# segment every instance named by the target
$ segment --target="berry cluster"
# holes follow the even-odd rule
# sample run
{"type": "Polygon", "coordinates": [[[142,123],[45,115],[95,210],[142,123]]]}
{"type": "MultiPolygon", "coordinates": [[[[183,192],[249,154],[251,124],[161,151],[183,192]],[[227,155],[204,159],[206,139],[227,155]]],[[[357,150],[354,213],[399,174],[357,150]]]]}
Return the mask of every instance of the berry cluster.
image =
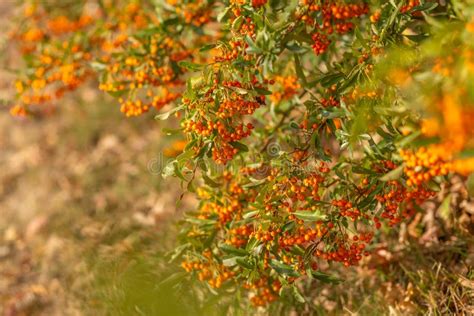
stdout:
{"type": "Polygon", "coordinates": [[[401,150],[400,154],[405,163],[404,171],[408,178],[407,183],[408,186],[419,186],[423,183],[429,182],[433,178],[437,176],[443,176],[447,174],[451,168],[449,163],[447,163],[443,157],[433,147],[428,149],[424,147],[421,147],[415,152],[401,150]]]}
{"type": "Polygon", "coordinates": [[[254,306],[264,306],[276,300],[277,300],[279,291],[281,287],[281,283],[276,280],[270,283],[268,278],[263,277],[251,283],[245,283],[243,287],[253,292],[253,296],[249,299],[254,306]]]}
{"type": "Polygon", "coordinates": [[[91,53],[92,39],[84,38],[76,36],[77,33],[88,34],[94,21],[100,16],[100,12],[92,12],[84,10],[80,16],[73,20],[63,15],[55,17],[49,17],[44,9],[40,6],[31,5],[25,8],[25,22],[23,27],[13,32],[11,37],[19,47],[27,63],[28,71],[23,78],[17,80],[15,84],[17,92],[18,103],[11,108],[11,114],[24,116],[32,110],[38,110],[42,108],[31,109],[31,107],[45,104],[62,97],[65,92],[74,90],[91,77],[92,72],[88,67],[93,55],[91,53]]]}
{"type": "Polygon", "coordinates": [[[276,104],[282,101],[291,99],[295,95],[296,95],[301,88],[301,86],[298,82],[298,78],[295,76],[276,76],[275,79],[270,82],[271,85],[275,83],[278,89],[277,91],[274,91],[270,97],[270,100],[276,104]]]}
{"type": "MultiPolygon", "coordinates": [[[[199,281],[205,281],[213,288],[220,288],[223,283],[233,278],[235,274],[234,272],[228,270],[225,266],[219,265],[217,267],[213,266],[208,262],[192,261],[183,261],[181,265],[184,270],[190,273],[196,271],[199,281]]],[[[210,253],[206,253],[206,257],[208,258],[212,255],[210,253]]]]}
{"type": "Polygon", "coordinates": [[[252,6],[256,8],[264,6],[267,2],[267,0],[252,0],[252,6]]]}
{"type": "Polygon", "coordinates": [[[170,0],[167,1],[172,5],[175,6],[175,11],[178,15],[178,16],[182,17],[185,23],[195,25],[193,26],[199,27],[206,24],[210,22],[212,17],[212,11],[210,7],[210,3],[207,1],[200,0],[189,2],[185,2],[170,0]]]}
{"type": "Polygon", "coordinates": [[[334,33],[340,34],[345,34],[353,30],[354,26],[353,19],[358,18],[368,13],[369,9],[368,5],[364,3],[344,4],[331,1],[315,4],[309,0],[303,0],[303,5],[306,6],[308,13],[302,16],[302,20],[309,25],[313,26],[315,30],[312,36],[314,42],[313,47],[314,52],[318,55],[325,53],[331,43],[329,36],[334,33]]]}
{"type": "Polygon", "coordinates": [[[407,4],[406,4],[401,7],[400,12],[405,13],[412,10],[415,7],[420,5],[420,1],[418,0],[409,0],[407,4]]]}
{"type": "MultiPolygon", "coordinates": [[[[250,78],[250,82],[244,83],[238,80],[214,80],[213,86],[205,90],[204,97],[193,102],[186,100],[183,102],[189,102],[189,106],[197,110],[198,115],[183,121],[182,125],[184,132],[189,134],[193,137],[198,136],[205,138],[213,137],[213,146],[211,151],[214,161],[220,164],[225,164],[233,158],[238,152],[235,143],[249,136],[254,128],[253,123],[244,123],[244,117],[248,115],[252,115],[261,105],[265,104],[265,96],[261,95],[250,97],[238,92],[243,90],[248,91],[255,89],[263,89],[263,85],[274,81],[264,80],[261,84],[255,75],[250,78]],[[225,92],[226,97],[216,106],[215,96],[225,92]]],[[[196,145],[196,151],[200,150],[199,144],[196,145]]]]}

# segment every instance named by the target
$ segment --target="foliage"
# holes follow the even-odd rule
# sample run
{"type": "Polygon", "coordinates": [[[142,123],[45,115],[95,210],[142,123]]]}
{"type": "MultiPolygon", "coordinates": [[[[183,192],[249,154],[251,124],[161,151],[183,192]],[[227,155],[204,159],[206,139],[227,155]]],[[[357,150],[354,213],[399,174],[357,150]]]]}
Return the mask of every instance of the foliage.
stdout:
{"type": "Polygon", "coordinates": [[[73,10],[48,3],[26,5],[25,18],[12,36],[19,43],[26,65],[16,83],[18,102],[10,111],[15,115],[42,114],[48,105],[90,79],[98,80],[100,89],[117,98],[126,116],[141,115],[153,108],[164,111],[155,117],[162,121],[174,116],[180,121],[179,128],[167,132],[184,134],[187,142],[182,152],[163,168],[163,175],[179,177],[199,199],[199,206],[183,218],[180,244],[171,256],[172,262],[180,260],[184,269],[204,283],[210,293],[218,293],[233,298],[236,307],[249,302],[261,307],[278,300],[289,303],[285,305],[272,304],[270,308],[284,308],[309,301],[311,285],[320,282],[338,283],[343,280],[331,274],[333,265],[356,266],[371,254],[373,241],[422,210],[421,205],[436,194],[453,173],[467,175],[474,170],[473,146],[474,98],[474,7],[470,1],[338,1],[284,0],[176,1],[168,0],[119,4],[115,1],[77,2],[73,10]]]}

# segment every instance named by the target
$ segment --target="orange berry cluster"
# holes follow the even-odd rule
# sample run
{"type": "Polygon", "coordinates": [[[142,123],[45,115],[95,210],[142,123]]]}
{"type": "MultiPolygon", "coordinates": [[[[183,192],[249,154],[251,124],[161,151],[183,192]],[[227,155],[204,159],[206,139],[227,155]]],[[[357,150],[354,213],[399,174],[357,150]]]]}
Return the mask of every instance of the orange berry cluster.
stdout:
{"type": "MultiPolygon", "coordinates": [[[[290,178],[288,177],[284,177],[273,185],[273,189],[275,193],[279,193],[283,194],[289,198],[293,201],[303,201],[307,198],[310,197],[315,200],[319,200],[319,192],[318,194],[319,184],[324,180],[323,176],[318,173],[311,173],[302,177],[298,177],[294,176],[290,178]]],[[[274,179],[275,176],[274,173],[278,172],[274,169],[268,179],[274,179]]]]}
{"type": "Polygon", "coordinates": [[[222,46],[219,49],[219,54],[218,56],[214,56],[214,60],[217,62],[221,62],[230,61],[235,59],[241,54],[245,56],[246,55],[245,50],[248,46],[248,44],[243,41],[239,40],[233,40],[228,42],[230,47],[222,46]]]}
{"type": "Polygon", "coordinates": [[[94,19],[90,15],[85,15],[81,16],[78,20],[74,21],[71,20],[67,17],[62,15],[47,21],[47,28],[52,34],[56,35],[60,35],[66,33],[72,32],[76,32],[82,29],[92,23],[94,19]]]}
{"type": "Polygon", "coordinates": [[[130,38],[120,44],[117,49],[108,52],[102,59],[107,65],[108,77],[98,86],[101,90],[116,94],[126,94],[126,97],[119,98],[122,112],[127,116],[136,116],[146,112],[152,108],[159,109],[181,97],[180,90],[184,89],[180,76],[185,70],[171,67],[170,62],[177,62],[190,56],[188,51],[183,50],[182,45],[169,37],[158,34],[139,42],[134,41],[130,38]],[[121,54],[129,50],[131,47],[137,52],[142,52],[143,57],[128,56],[124,58],[121,54]]]}
{"type": "Polygon", "coordinates": [[[139,99],[138,100],[134,100],[119,98],[119,102],[121,106],[119,110],[127,116],[137,116],[142,114],[146,112],[151,108],[159,109],[172,102],[179,98],[182,94],[170,92],[167,88],[161,86],[162,95],[154,95],[150,92],[148,96],[152,98],[149,102],[145,102],[139,99]]]}
{"type": "Polygon", "coordinates": [[[321,103],[324,107],[338,107],[340,104],[340,100],[334,96],[332,95],[331,94],[328,98],[324,98],[324,97],[320,99],[321,103]]]}
{"type": "MultiPolygon", "coordinates": [[[[216,220],[217,235],[225,244],[246,252],[249,245],[258,245],[258,253],[252,253],[252,257],[258,260],[259,264],[253,267],[258,273],[259,279],[243,286],[252,293],[251,303],[257,306],[266,305],[274,300],[281,286],[278,280],[278,264],[302,277],[319,269],[322,262],[337,262],[347,267],[359,264],[364,256],[369,256],[368,246],[374,238],[374,230],[381,228],[383,221],[392,226],[413,215],[416,206],[433,196],[433,192],[423,187],[406,188],[399,180],[387,181],[382,188],[365,178],[361,179],[361,185],[351,194],[352,198],[328,198],[322,199],[321,195],[334,180],[328,165],[308,158],[303,164],[300,159],[292,160],[288,157],[289,161],[312,170],[300,172],[274,167],[242,167],[236,173],[226,172],[220,179],[222,196],[209,198],[210,195],[201,194],[204,198],[200,207],[198,218],[216,220]],[[376,214],[372,211],[358,208],[358,202],[370,195],[374,196],[375,202],[372,207],[382,210],[376,214]],[[262,193],[259,189],[245,186],[250,177],[267,181],[269,188],[262,193]],[[257,198],[261,201],[263,208],[255,206],[257,198]],[[344,222],[354,226],[354,230],[340,223],[344,222]],[[376,188],[379,192],[374,195],[376,188]]],[[[397,164],[389,160],[372,165],[372,170],[379,174],[385,174],[397,168],[397,164]]],[[[284,276],[289,285],[296,281],[299,277],[284,276]]],[[[241,265],[231,265],[238,276],[242,271],[241,265]]],[[[301,157],[305,157],[305,150],[299,150],[301,157]]],[[[200,233],[199,229],[195,226],[191,231],[200,233]]]]}
{"type": "Polygon", "coordinates": [[[336,245],[332,251],[315,250],[314,257],[319,257],[325,260],[330,261],[338,262],[342,263],[346,267],[357,265],[362,258],[363,255],[367,256],[370,254],[365,251],[366,244],[370,243],[372,236],[369,233],[367,239],[358,241],[359,237],[355,236],[353,237],[358,237],[351,242],[348,242],[349,235],[344,235],[343,238],[333,240],[337,246],[336,245]]]}
{"type": "Polygon", "coordinates": [[[246,226],[242,226],[231,229],[228,231],[229,237],[230,238],[226,239],[226,243],[234,246],[238,248],[243,246],[247,244],[249,237],[252,233],[253,231],[253,227],[249,225],[244,225],[246,226]]]}
{"type": "Polygon", "coordinates": [[[252,0],[252,6],[256,8],[263,6],[267,3],[267,0],[252,0]]]}
{"type": "Polygon", "coordinates": [[[232,220],[234,217],[239,218],[242,211],[242,206],[237,199],[231,199],[226,201],[222,204],[211,202],[205,203],[200,210],[201,212],[200,218],[206,219],[213,215],[217,215],[219,220],[219,224],[224,224],[232,220]]]}
{"type": "Polygon", "coordinates": [[[237,114],[246,115],[250,115],[254,113],[256,109],[260,107],[261,103],[254,101],[249,101],[242,99],[236,100],[226,100],[222,103],[220,105],[216,115],[222,119],[226,118],[230,118],[237,114]]]}
{"type": "MultiPolygon", "coordinates": [[[[382,225],[379,218],[381,218],[387,221],[389,226],[393,226],[399,223],[403,220],[412,216],[415,211],[414,205],[420,205],[428,199],[433,197],[435,192],[420,185],[412,188],[407,188],[402,184],[400,180],[392,180],[386,182],[382,193],[375,194],[374,199],[378,201],[382,211],[379,217],[373,216],[372,219],[376,228],[379,229],[382,225]]],[[[397,164],[390,160],[386,160],[372,166],[372,168],[376,173],[385,174],[397,168],[397,164]]],[[[369,184],[368,179],[362,179],[362,185],[358,190],[362,192],[362,196],[367,196],[373,193],[375,187],[369,184]]],[[[369,219],[368,213],[361,216],[365,219],[369,219]]]]}
{"type": "MultiPolygon", "coordinates": [[[[407,160],[410,160],[409,168],[416,170],[407,170],[411,175],[410,183],[416,183],[416,179],[423,177],[427,179],[437,176],[446,174],[448,170],[467,175],[474,170],[469,164],[462,164],[468,160],[458,158],[457,154],[474,145],[474,130],[472,127],[474,123],[474,108],[472,105],[474,101],[466,92],[466,88],[461,82],[458,88],[445,91],[442,96],[430,96],[426,102],[426,108],[431,112],[429,117],[421,121],[420,125],[422,134],[427,137],[439,137],[440,141],[436,144],[432,144],[415,152],[412,152],[410,157],[405,155],[407,160]]],[[[440,59],[433,60],[435,67],[430,71],[438,74],[441,70],[441,75],[444,76],[443,80],[451,80],[451,77],[455,75],[454,70],[458,69],[451,64],[454,60],[451,55],[442,59],[447,63],[444,70],[436,66],[440,61],[440,59]]],[[[464,64],[469,61],[463,61],[464,64]]],[[[411,152],[404,152],[406,154],[411,152]]]]}
{"type": "Polygon", "coordinates": [[[330,1],[319,4],[315,4],[309,0],[302,0],[303,4],[307,7],[309,13],[302,16],[302,20],[316,29],[312,36],[314,42],[313,47],[314,52],[318,55],[322,54],[326,52],[331,42],[328,36],[334,33],[343,34],[350,32],[354,28],[354,24],[351,20],[359,17],[368,13],[369,9],[367,4],[343,4],[330,1]],[[317,24],[316,20],[318,19],[318,14],[322,20],[322,25],[317,24]]]}
{"type": "Polygon", "coordinates": [[[253,295],[250,300],[254,306],[264,306],[276,300],[281,287],[281,284],[277,279],[272,282],[266,277],[262,277],[250,283],[246,283],[242,286],[246,289],[253,291],[253,295]]]}
{"type": "Polygon", "coordinates": [[[216,123],[216,128],[217,132],[224,141],[228,143],[231,142],[238,141],[250,135],[252,128],[253,130],[253,126],[250,122],[245,125],[242,123],[238,124],[238,125],[233,127],[233,131],[229,131],[228,128],[227,130],[221,121],[220,121],[216,123]]]}
{"type": "Polygon", "coordinates": [[[214,56],[214,61],[219,62],[226,62],[234,60],[239,56],[242,56],[246,61],[250,61],[255,56],[251,54],[247,54],[246,50],[249,46],[244,38],[247,36],[251,38],[255,38],[255,24],[251,17],[243,17],[241,15],[241,11],[239,7],[246,2],[244,1],[231,1],[234,7],[232,11],[234,13],[234,17],[231,18],[231,21],[235,21],[239,18],[243,18],[237,29],[232,28],[232,39],[228,40],[228,45],[220,45],[218,48],[218,56],[214,56]]]}
{"type": "Polygon", "coordinates": [[[229,270],[229,269],[222,265],[215,267],[208,262],[190,261],[183,261],[181,264],[182,268],[187,272],[197,272],[198,278],[201,281],[205,281],[213,288],[220,288],[225,281],[231,280],[235,276],[235,272],[229,270]]]}
{"type": "Polygon", "coordinates": [[[199,218],[206,219],[213,217],[217,217],[220,225],[224,225],[233,219],[240,219],[242,214],[243,207],[240,199],[244,197],[251,198],[253,192],[244,192],[243,188],[236,182],[231,179],[228,172],[224,172],[223,178],[228,184],[225,191],[227,195],[226,197],[216,198],[212,200],[207,200],[201,205],[199,210],[200,212],[199,218]]]}
{"type": "Polygon", "coordinates": [[[276,76],[273,82],[278,85],[278,90],[273,92],[271,96],[270,95],[270,100],[275,103],[279,103],[283,100],[287,100],[291,99],[295,95],[296,95],[301,88],[301,86],[298,82],[298,78],[295,76],[276,76]]]}
{"type": "Polygon", "coordinates": [[[191,24],[198,27],[208,23],[211,21],[212,10],[211,9],[210,2],[206,1],[200,0],[184,3],[181,1],[167,0],[168,3],[175,6],[175,10],[178,15],[182,16],[186,24],[191,24]]]}
{"type": "Polygon", "coordinates": [[[331,43],[327,35],[317,32],[312,35],[313,44],[312,47],[314,52],[318,55],[320,55],[326,52],[328,48],[331,43]]]}
{"type": "Polygon", "coordinates": [[[405,13],[411,10],[415,7],[420,5],[420,1],[418,0],[409,0],[407,4],[402,6],[400,10],[400,12],[405,13]]]}
{"type": "Polygon", "coordinates": [[[225,165],[228,161],[232,160],[234,156],[238,153],[238,149],[234,148],[234,147],[227,143],[223,143],[219,144],[216,143],[212,149],[212,157],[215,162],[219,164],[225,165]]]}
{"type": "MultiPolygon", "coordinates": [[[[305,246],[319,238],[324,234],[324,227],[322,231],[318,225],[316,229],[312,228],[303,226],[303,222],[301,221],[296,222],[300,225],[297,230],[293,233],[287,232],[282,233],[278,238],[278,244],[283,250],[290,251],[292,246],[296,245],[301,246],[305,246]]],[[[291,260],[284,256],[282,261],[286,263],[291,263],[291,260]]],[[[281,228],[275,230],[279,235],[281,232],[281,228]]]]}
{"type": "Polygon", "coordinates": [[[400,154],[405,163],[404,171],[408,178],[407,181],[407,185],[411,187],[414,186],[419,186],[430,181],[433,178],[437,176],[442,176],[447,175],[451,168],[451,164],[444,159],[441,153],[433,147],[431,148],[420,147],[416,152],[402,150],[400,154]]]}
{"type": "Polygon", "coordinates": [[[138,3],[126,3],[122,6],[116,2],[104,1],[103,6],[95,11],[86,6],[77,19],[72,19],[61,14],[55,16],[55,12],[48,12],[40,5],[27,7],[25,29],[21,29],[13,34],[24,55],[34,56],[28,60],[29,73],[28,78],[16,81],[17,95],[20,102],[11,109],[13,115],[25,115],[31,109],[31,105],[47,103],[62,97],[65,92],[74,90],[97,72],[96,65],[107,72],[105,79],[100,85],[100,89],[115,95],[122,95],[128,92],[128,98],[120,99],[121,109],[127,116],[138,115],[153,107],[159,108],[177,99],[181,93],[169,90],[174,87],[180,88],[182,84],[176,77],[183,71],[170,68],[169,61],[176,62],[189,57],[190,53],[183,48],[181,43],[177,43],[166,36],[153,36],[138,40],[130,35],[146,27],[152,22],[157,22],[153,13],[148,13],[138,3]],[[130,50],[142,51],[144,58],[129,54],[130,50]],[[153,88],[167,84],[157,93],[153,88]],[[91,63],[93,56],[99,59],[96,63],[91,63]],[[92,23],[99,20],[104,23],[92,23]]]}
{"type": "Polygon", "coordinates": [[[193,133],[204,137],[208,137],[214,134],[218,137],[214,141],[214,146],[212,150],[213,159],[220,164],[225,164],[233,158],[239,151],[229,143],[237,141],[249,136],[253,128],[251,123],[246,124],[242,123],[233,126],[226,125],[225,121],[218,121],[215,123],[212,121],[207,122],[207,124],[200,121],[197,122],[191,120],[183,122],[184,132],[189,133],[193,133]]]}
{"type": "Polygon", "coordinates": [[[12,107],[10,114],[24,116],[29,112],[31,106],[44,104],[62,97],[65,92],[74,90],[89,78],[93,72],[88,69],[88,65],[92,58],[90,51],[90,43],[76,36],[76,32],[88,32],[91,24],[95,19],[92,15],[98,16],[97,12],[84,12],[74,21],[63,15],[49,18],[43,8],[35,6],[28,6],[25,10],[25,22],[23,27],[13,32],[11,37],[19,47],[23,55],[28,57],[27,61],[28,73],[26,77],[15,81],[18,103],[12,107]]]}
{"type": "MultiPolygon", "coordinates": [[[[243,84],[237,80],[223,80],[220,84],[216,79],[213,86],[206,90],[205,97],[192,103],[188,100],[184,100],[189,106],[197,110],[200,116],[185,120],[181,123],[185,133],[189,133],[200,136],[204,138],[214,136],[213,140],[212,155],[213,159],[219,164],[225,164],[233,158],[238,153],[238,149],[231,144],[249,136],[254,128],[253,124],[243,122],[243,116],[253,114],[265,101],[265,95],[247,98],[236,92],[234,88],[250,90],[257,88],[262,88],[263,84],[258,83],[257,77],[253,76],[249,83],[243,84]],[[217,91],[225,91],[227,97],[223,98],[215,111],[210,111],[209,108],[215,108],[215,100],[212,95],[217,91]]],[[[264,80],[264,85],[272,81],[264,80]]]]}
{"type": "Polygon", "coordinates": [[[352,100],[356,100],[364,98],[373,99],[377,96],[377,92],[373,91],[362,91],[357,87],[356,86],[350,95],[350,97],[352,100]]]}
{"type": "Polygon", "coordinates": [[[252,37],[255,35],[255,25],[250,17],[247,17],[240,27],[239,32],[239,34],[244,36],[246,35],[252,37]]]}
{"type": "MultiPolygon", "coordinates": [[[[384,194],[379,194],[375,195],[375,199],[380,203],[383,208],[383,212],[381,213],[380,217],[389,221],[388,224],[393,227],[404,219],[412,216],[414,211],[413,205],[420,205],[428,199],[434,196],[435,192],[421,187],[417,187],[413,190],[407,189],[399,181],[390,181],[387,185],[388,191],[384,194]]],[[[381,224],[378,218],[374,218],[376,228],[380,228],[381,224]]]]}
{"type": "MultiPolygon", "coordinates": [[[[361,216],[362,215],[359,209],[355,208],[352,203],[346,200],[340,199],[342,200],[334,200],[330,203],[334,206],[338,207],[340,211],[339,214],[344,217],[349,217],[353,221],[354,221],[358,220],[361,216]]],[[[367,215],[364,216],[368,217],[367,215]]]]}
{"type": "Polygon", "coordinates": [[[340,104],[341,100],[345,101],[345,96],[340,97],[342,96],[337,95],[337,85],[333,85],[327,89],[323,92],[321,97],[320,100],[320,104],[324,107],[336,107],[340,106],[340,104]]]}
{"type": "Polygon", "coordinates": [[[381,14],[380,10],[375,11],[372,15],[371,15],[369,19],[370,19],[371,23],[376,23],[380,20],[381,14]]]}

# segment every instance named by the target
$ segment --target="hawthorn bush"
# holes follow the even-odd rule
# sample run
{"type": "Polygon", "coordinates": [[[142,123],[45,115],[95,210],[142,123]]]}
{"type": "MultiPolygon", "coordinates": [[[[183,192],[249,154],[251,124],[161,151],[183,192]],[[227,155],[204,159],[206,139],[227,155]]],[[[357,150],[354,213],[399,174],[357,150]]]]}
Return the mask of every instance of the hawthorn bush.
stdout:
{"type": "MultiPolygon", "coordinates": [[[[177,282],[184,278],[194,277],[202,281],[204,291],[230,296],[235,303],[265,306],[276,301],[305,302],[310,283],[343,281],[344,275],[334,276],[330,270],[337,265],[348,267],[358,265],[371,255],[375,242],[418,212],[423,212],[423,203],[436,195],[455,173],[468,177],[474,168],[474,4],[471,0],[433,1],[416,0],[402,1],[233,0],[227,1],[198,0],[116,1],[28,1],[11,37],[24,61],[16,82],[16,102],[9,111],[15,116],[44,116],[51,113],[64,95],[86,83],[98,83],[98,88],[116,98],[125,116],[135,116],[154,111],[157,119],[171,121],[163,131],[166,135],[182,135],[178,155],[163,166],[163,176],[176,176],[200,199],[197,209],[187,212],[181,223],[180,245],[169,256],[173,264],[180,263],[184,271],[173,275],[167,281],[177,282]]],[[[472,175],[468,180],[468,189],[472,195],[474,183],[472,175]]]]}

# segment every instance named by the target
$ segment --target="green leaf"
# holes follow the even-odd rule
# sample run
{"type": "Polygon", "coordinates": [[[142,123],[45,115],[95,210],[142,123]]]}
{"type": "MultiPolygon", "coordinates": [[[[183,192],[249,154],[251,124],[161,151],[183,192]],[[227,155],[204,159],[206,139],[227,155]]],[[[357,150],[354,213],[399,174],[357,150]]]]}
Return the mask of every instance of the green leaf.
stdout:
{"type": "Polygon", "coordinates": [[[157,284],[157,287],[160,288],[169,287],[177,284],[182,280],[188,275],[188,273],[183,271],[184,272],[178,272],[174,273],[167,277],[157,284]]]}
{"type": "Polygon", "coordinates": [[[242,186],[242,187],[247,189],[250,188],[262,185],[263,184],[267,181],[264,177],[264,179],[260,179],[258,180],[253,178],[249,178],[250,180],[250,182],[242,186]]]}
{"type": "Polygon", "coordinates": [[[377,128],[377,133],[381,136],[386,140],[392,141],[394,137],[390,134],[386,132],[380,127],[377,128]]]}
{"type": "Polygon", "coordinates": [[[255,91],[260,95],[271,95],[272,93],[271,91],[261,88],[254,88],[255,91]]]}
{"type": "Polygon", "coordinates": [[[292,287],[292,293],[295,299],[300,303],[305,303],[306,301],[302,294],[301,294],[298,289],[294,284],[292,287]]]}
{"type": "Polygon", "coordinates": [[[182,255],[191,245],[190,243],[187,243],[183,244],[174,249],[172,252],[167,254],[167,256],[171,256],[170,257],[169,263],[171,263],[182,256],[182,255]]]}
{"type": "Polygon", "coordinates": [[[179,134],[182,130],[181,128],[177,129],[164,128],[160,131],[163,131],[161,132],[168,136],[173,135],[179,134]]]}
{"type": "Polygon", "coordinates": [[[378,174],[372,170],[359,166],[353,166],[352,168],[352,172],[358,174],[368,174],[373,175],[378,174]]]}
{"type": "Polygon", "coordinates": [[[122,90],[114,91],[107,91],[107,93],[115,98],[117,98],[121,97],[130,92],[130,90],[126,89],[122,90]]]}
{"type": "Polygon", "coordinates": [[[256,202],[262,204],[266,196],[272,185],[271,183],[267,185],[260,189],[258,194],[256,198],[256,202]]]}
{"type": "Polygon", "coordinates": [[[438,209],[438,213],[441,218],[445,221],[448,221],[450,216],[450,204],[452,196],[451,194],[448,194],[443,200],[438,209]]]}
{"type": "Polygon", "coordinates": [[[295,64],[295,70],[298,77],[301,81],[303,85],[304,86],[306,87],[308,85],[307,80],[305,75],[299,58],[297,54],[294,54],[295,64]]]}
{"type": "Polygon", "coordinates": [[[241,152],[248,152],[249,150],[247,146],[242,143],[235,141],[234,142],[230,142],[230,143],[233,147],[238,149],[241,152]]]}
{"type": "Polygon", "coordinates": [[[289,250],[293,253],[297,255],[301,255],[302,256],[305,254],[305,250],[299,246],[297,245],[295,245],[289,250]]]}
{"type": "Polygon", "coordinates": [[[220,187],[220,184],[211,179],[210,177],[205,174],[202,174],[203,179],[205,183],[206,184],[211,187],[215,188],[220,187]]]}
{"type": "Polygon", "coordinates": [[[175,163],[173,164],[174,168],[174,175],[178,177],[180,179],[184,181],[187,181],[183,174],[182,173],[182,172],[178,163],[175,163]]]}
{"type": "Polygon", "coordinates": [[[437,7],[438,7],[438,3],[434,2],[425,2],[424,4],[416,6],[412,9],[413,13],[415,11],[431,11],[437,7]]]}
{"type": "Polygon", "coordinates": [[[236,261],[237,264],[247,269],[249,269],[253,270],[254,267],[250,262],[243,258],[237,258],[236,261]]]}
{"type": "Polygon", "coordinates": [[[290,221],[286,223],[281,227],[283,233],[284,232],[289,231],[294,229],[296,225],[295,222],[296,221],[290,221]]]}
{"type": "Polygon", "coordinates": [[[285,275],[292,277],[297,277],[301,275],[290,266],[280,262],[274,259],[273,258],[270,262],[270,265],[277,273],[285,275]]]}
{"type": "Polygon", "coordinates": [[[177,63],[179,66],[187,69],[191,71],[197,71],[203,68],[203,65],[198,64],[187,61],[181,61],[177,63]]]}
{"type": "Polygon", "coordinates": [[[392,170],[381,177],[380,176],[380,180],[385,182],[399,179],[402,176],[404,167],[405,166],[401,165],[400,166],[392,170]]]}
{"type": "Polygon", "coordinates": [[[156,115],[155,118],[157,120],[165,120],[169,118],[169,116],[183,109],[185,107],[181,105],[176,107],[175,107],[168,111],[164,113],[156,115]]]}
{"type": "Polygon", "coordinates": [[[242,95],[245,95],[249,93],[249,91],[243,88],[237,87],[232,87],[231,89],[237,92],[242,95]]]}
{"type": "Polygon", "coordinates": [[[237,265],[237,259],[242,258],[239,256],[233,256],[235,257],[226,258],[222,260],[222,264],[227,267],[232,267],[237,265]]]}
{"type": "Polygon", "coordinates": [[[298,211],[293,214],[298,218],[307,221],[314,221],[323,220],[327,217],[325,215],[318,212],[306,211],[298,211]]]}
{"type": "Polygon", "coordinates": [[[107,69],[107,65],[99,62],[91,62],[90,65],[94,70],[99,72],[107,69]]]}
{"type": "Polygon", "coordinates": [[[232,29],[236,31],[238,31],[240,28],[244,20],[244,16],[242,15],[238,17],[233,21],[232,25],[232,29]]]}
{"type": "Polygon", "coordinates": [[[165,178],[172,176],[175,174],[175,164],[177,164],[177,161],[175,160],[170,160],[165,166],[162,171],[162,176],[165,178]]]}
{"type": "Polygon", "coordinates": [[[470,197],[474,197],[474,173],[471,173],[468,177],[466,182],[467,190],[468,193],[470,197]]]}
{"type": "Polygon", "coordinates": [[[187,162],[193,157],[194,157],[195,153],[194,150],[190,149],[192,150],[188,150],[182,153],[176,157],[176,160],[180,166],[184,165],[187,162]]]}
{"type": "Polygon", "coordinates": [[[378,193],[382,191],[382,190],[386,184],[382,182],[376,186],[376,187],[366,198],[359,203],[358,202],[358,206],[360,209],[364,208],[369,205],[375,201],[376,201],[374,198],[378,193]]]}
{"type": "Polygon", "coordinates": [[[345,78],[345,75],[342,73],[330,73],[324,76],[319,79],[321,85],[326,88],[330,87],[345,78]]]}
{"type": "Polygon", "coordinates": [[[439,192],[441,191],[441,187],[440,184],[435,181],[435,179],[431,179],[427,184],[428,188],[433,191],[435,192],[439,192]]]}
{"type": "Polygon", "coordinates": [[[411,143],[417,138],[421,135],[421,132],[419,131],[415,131],[417,132],[414,132],[405,137],[398,143],[399,147],[403,147],[402,148],[411,143]]]}
{"type": "Polygon", "coordinates": [[[342,280],[332,275],[327,274],[320,271],[317,271],[311,270],[310,276],[321,281],[325,283],[338,283],[342,282],[342,280]]]}
{"type": "Polygon", "coordinates": [[[217,44],[209,44],[202,46],[199,50],[200,52],[204,52],[209,50],[217,46],[215,45],[217,44]]]}
{"type": "Polygon", "coordinates": [[[256,54],[261,53],[262,51],[255,43],[250,36],[246,35],[244,39],[249,46],[246,51],[249,53],[256,54]]]}
{"type": "Polygon", "coordinates": [[[204,219],[193,217],[188,217],[184,220],[193,224],[202,225],[214,225],[217,223],[216,220],[208,219],[204,219]]]}
{"type": "Polygon", "coordinates": [[[226,7],[223,11],[218,14],[217,19],[218,22],[222,22],[229,14],[229,11],[230,13],[232,7],[228,6],[229,7],[226,7]]]}
{"type": "Polygon", "coordinates": [[[246,250],[239,248],[237,248],[227,244],[223,244],[219,246],[220,249],[226,253],[241,256],[246,256],[249,254],[246,250]]]}
{"type": "Polygon", "coordinates": [[[259,214],[259,211],[249,211],[251,212],[244,213],[242,217],[244,219],[248,219],[253,217],[258,214],[259,214]]]}
{"type": "Polygon", "coordinates": [[[296,130],[299,130],[300,128],[299,124],[294,121],[292,121],[289,123],[289,127],[296,130]]]}

